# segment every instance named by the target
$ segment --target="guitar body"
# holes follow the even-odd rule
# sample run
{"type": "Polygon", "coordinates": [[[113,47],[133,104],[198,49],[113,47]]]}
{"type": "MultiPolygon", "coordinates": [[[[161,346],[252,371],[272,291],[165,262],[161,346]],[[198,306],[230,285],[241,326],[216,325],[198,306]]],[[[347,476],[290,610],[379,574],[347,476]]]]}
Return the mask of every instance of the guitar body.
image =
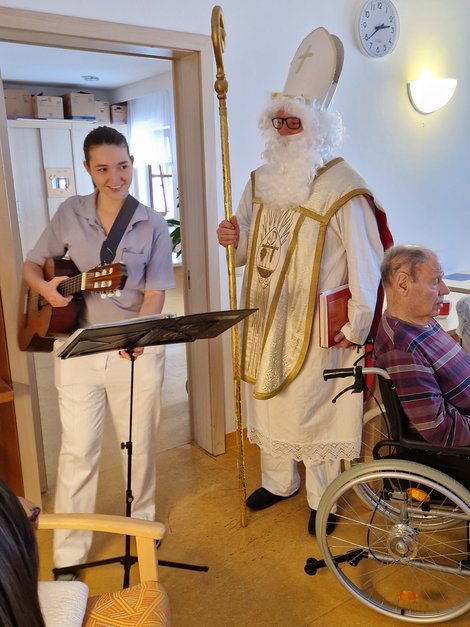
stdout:
{"type": "MultiPolygon", "coordinates": [[[[73,297],[67,307],[53,307],[47,303],[41,308],[42,310],[49,309],[47,316],[49,319],[46,335],[50,335],[54,337],[72,333],[77,329],[78,320],[83,304],[83,296],[82,292],[77,292],[73,297]]],[[[81,273],[72,261],[68,259],[58,258],[48,258],[44,265],[44,277],[48,281],[57,276],[74,276],[81,273]]],[[[47,314],[44,313],[44,319],[47,314]]]]}
{"type": "Polygon", "coordinates": [[[21,286],[18,316],[18,343],[20,350],[26,351],[47,352],[52,352],[54,342],[57,337],[68,335],[77,329],[78,321],[83,302],[83,291],[95,291],[106,294],[122,288],[127,277],[124,264],[115,264],[95,268],[89,272],[81,274],[73,262],[62,258],[51,258],[46,261],[43,267],[44,278],[48,281],[57,276],[65,276],[72,277],[60,284],[59,289],[64,296],[73,295],[72,301],[65,307],[53,307],[42,297],[28,286],[23,279],[21,286]]]}

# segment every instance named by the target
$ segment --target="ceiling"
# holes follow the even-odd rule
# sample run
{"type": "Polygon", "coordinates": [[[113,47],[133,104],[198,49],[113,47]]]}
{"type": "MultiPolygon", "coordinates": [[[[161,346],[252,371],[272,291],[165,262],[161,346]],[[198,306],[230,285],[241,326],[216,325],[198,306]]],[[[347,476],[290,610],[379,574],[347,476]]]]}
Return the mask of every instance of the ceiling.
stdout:
{"type": "Polygon", "coordinates": [[[3,81],[8,82],[54,86],[64,85],[90,89],[112,89],[143,80],[171,70],[171,61],[151,58],[105,53],[100,53],[5,42],[0,41],[0,69],[3,81]],[[85,81],[83,76],[97,76],[99,81],[85,81]]]}

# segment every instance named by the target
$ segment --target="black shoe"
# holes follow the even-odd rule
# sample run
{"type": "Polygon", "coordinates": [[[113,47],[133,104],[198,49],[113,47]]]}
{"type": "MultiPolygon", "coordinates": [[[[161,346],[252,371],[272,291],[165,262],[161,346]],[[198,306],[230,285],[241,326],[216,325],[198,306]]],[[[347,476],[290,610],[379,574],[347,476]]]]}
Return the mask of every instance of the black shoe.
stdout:
{"type": "MultiPolygon", "coordinates": [[[[310,517],[308,524],[308,532],[312,535],[316,535],[316,530],[315,528],[316,524],[316,520],[317,510],[311,509],[310,517]]],[[[326,528],[326,533],[327,535],[331,534],[334,530],[336,526],[337,522],[337,518],[336,514],[329,514],[327,523],[326,528]]]]}
{"type": "Polygon", "coordinates": [[[285,500],[298,494],[299,488],[292,494],[288,496],[282,496],[276,495],[264,488],[261,487],[256,490],[246,499],[246,506],[252,510],[261,510],[269,507],[281,501],[285,500]]]}

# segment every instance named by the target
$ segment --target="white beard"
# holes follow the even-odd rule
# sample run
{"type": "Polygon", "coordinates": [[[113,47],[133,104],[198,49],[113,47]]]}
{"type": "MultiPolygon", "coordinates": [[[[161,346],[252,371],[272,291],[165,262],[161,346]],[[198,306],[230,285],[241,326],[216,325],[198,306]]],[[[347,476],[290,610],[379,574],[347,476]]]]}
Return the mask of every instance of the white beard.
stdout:
{"type": "Polygon", "coordinates": [[[263,156],[267,164],[257,173],[257,186],[264,203],[272,208],[279,209],[291,208],[301,205],[309,198],[311,191],[311,185],[317,171],[322,164],[317,161],[312,150],[311,140],[303,133],[282,137],[277,133],[268,140],[263,156]]]}
{"type": "Polygon", "coordinates": [[[266,163],[257,174],[257,187],[264,202],[274,209],[291,208],[301,205],[310,197],[312,184],[318,170],[331,159],[334,150],[341,144],[344,130],[339,114],[321,110],[316,103],[308,104],[301,99],[283,96],[277,99],[271,100],[260,116],[259,125],[267,141],[263,157],[266,163]],[[286,116],[300,117],[303,128],[301,133],[282,137],[272,126],[272,118],[276,116],[280,110],[284,111],[286,116]]]}

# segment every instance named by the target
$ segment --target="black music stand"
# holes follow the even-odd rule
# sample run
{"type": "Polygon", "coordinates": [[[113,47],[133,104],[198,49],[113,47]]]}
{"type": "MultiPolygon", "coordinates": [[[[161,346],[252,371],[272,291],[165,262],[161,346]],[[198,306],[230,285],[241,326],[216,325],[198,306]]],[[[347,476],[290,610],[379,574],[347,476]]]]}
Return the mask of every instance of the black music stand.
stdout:
{"type": "MultiPolygon", "coordinates": [[[[78,329],[64,344],[56,356],[63,359],[113,350],[131,350],[135,348],[164,344],[180,343],[213,338],[239,322],[256,311],[255,309],[244,309],[202,313],[180,316],[162,314],[135,318],[112,323],[94,325],[83,329],[78,329]]],[[[125,554],[117,557],[53,569],[54,577],[64,574],[73,573],[79,570],[117,562],[124,566],[124,577],[123,588],[129,587],[130,567],[137,562],[137,557],[130,554],[130,536],[125,536],[125,554]]],[[[132,433],[133,411],[134,367],[135,358],[131,356],[129,428],[129,440],[120,444],[122,450],[127,449],[126,517],[131,517],[131,505],[133,500],[132,487],[132,433]]],[[[207,571],[209,567],[159,560],[159,565],[199,571],[207,571]]]]}

